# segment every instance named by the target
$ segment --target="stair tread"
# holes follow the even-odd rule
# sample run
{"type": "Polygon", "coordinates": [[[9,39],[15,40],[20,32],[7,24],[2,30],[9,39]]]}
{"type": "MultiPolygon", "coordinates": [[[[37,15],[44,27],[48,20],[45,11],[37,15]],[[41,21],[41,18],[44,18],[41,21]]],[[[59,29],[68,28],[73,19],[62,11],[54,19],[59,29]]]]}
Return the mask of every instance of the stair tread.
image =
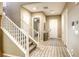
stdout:
{"type": "Polygon", "coordinates": [[[36,44],[35,46],[34,44],[30,46],[29,51],[31,52],[36,46],[36,44]]]}

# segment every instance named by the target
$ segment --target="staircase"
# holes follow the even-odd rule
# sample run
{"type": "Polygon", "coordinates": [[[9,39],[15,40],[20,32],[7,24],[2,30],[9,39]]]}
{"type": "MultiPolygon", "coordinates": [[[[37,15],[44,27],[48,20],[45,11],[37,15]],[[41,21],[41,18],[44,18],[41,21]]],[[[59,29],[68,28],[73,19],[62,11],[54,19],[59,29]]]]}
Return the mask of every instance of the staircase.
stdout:
{"type": "Polygon", "coordinates": [[[27,33],[16,25],[15,23],[4,14],[3,13],[3,18],[1,22],[1,28],[3,31],[10,39],[21,51],[26,55],[24,56],[29,56],[29,55],[37,46],[38,42],[34,40],[34,39],[31,35],[27,33]]]}
{"type": "Polygon", "coordinates": [[[29,47],[29,53],[31,53],[37,46],[33,41],[29,40],[29,45],[30,49],[29,47]]]}

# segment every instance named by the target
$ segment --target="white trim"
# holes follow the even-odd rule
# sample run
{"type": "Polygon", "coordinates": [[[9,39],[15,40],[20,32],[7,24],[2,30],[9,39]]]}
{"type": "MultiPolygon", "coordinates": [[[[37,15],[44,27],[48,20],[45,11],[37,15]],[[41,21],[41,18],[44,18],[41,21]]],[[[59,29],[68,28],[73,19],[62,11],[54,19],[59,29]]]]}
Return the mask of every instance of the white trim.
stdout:
{"type": "Polygon", "coordinates": [[[4,56],[11,57],[18,57],[20,56],[16,56],[11,54],[3,53],[4,56]]]}
{"type": "MultiPolygon", "coordinates": [[[[63,42],[66,47],[67,45],[64,41],[64,40],[61,41],[63,42]]],[[[60,38],[62,39],[64,38],[60,38]]]]}
{"type": "Polygon", "coordinates": [[[34,38],[28,34],[23,30],[21,31],[29,36],[28,37],[38,45],[38,42],[34,40],[34,38]]]}
{"type": "Polygon", "coordinates": [[[67,52],[69,53],[70,57],[72,57],[71,53],[67,47],[67,52]]]}
{"type": "Polygon", "coordinates": [[[47,37],[50,39],[63,39],[61,38],[53,38],[47,37]]]}

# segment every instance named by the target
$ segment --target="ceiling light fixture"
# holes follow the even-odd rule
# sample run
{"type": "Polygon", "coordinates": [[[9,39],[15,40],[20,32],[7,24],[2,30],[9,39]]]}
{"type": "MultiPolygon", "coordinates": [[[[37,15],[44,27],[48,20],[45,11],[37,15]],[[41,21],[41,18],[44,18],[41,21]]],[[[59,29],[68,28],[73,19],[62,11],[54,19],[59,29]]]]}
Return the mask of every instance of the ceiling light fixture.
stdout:
{"type": "Polygon", "coordinates": [[[50,13],[54,13],[55,11],[54,10],[50,10],[50,13]]]}
{"type": "Polygon", "coordinates": [[[54,11],[53,11],[49,13],[54,13],[54,11]]]}
{"type": "Polygon", "coordinates": [[[34,6],[33,10],[37,10],[36,6],[35,8],[34,6]]]}

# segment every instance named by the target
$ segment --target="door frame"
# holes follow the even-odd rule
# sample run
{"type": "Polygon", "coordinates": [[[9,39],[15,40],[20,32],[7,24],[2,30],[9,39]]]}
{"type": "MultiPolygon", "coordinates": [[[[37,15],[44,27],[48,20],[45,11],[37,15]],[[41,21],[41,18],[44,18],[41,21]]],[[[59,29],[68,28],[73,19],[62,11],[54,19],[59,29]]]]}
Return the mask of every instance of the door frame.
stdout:
{"type": "MultiPolygon", "coordinates": [[[[34,18],[38,18],[39,20],[39,24],[38,31],[39,35],[38,38],[38,42],[40,42],[40,17],[34,16],[36,17],[32,17],[32,29],[34,29],[34,18]]],[[[34,31],[32,31],[32,37],[34,37],[34,31]]]]}
{"type": "MultiPolygon", "coordinates": [[[[51,38],[50,35],[50,20],[57,20],[57,34],[56,32],[57,36],[56,34],[57,37],[54,38],[58,38],[58,20],[56,19],[50,19],[49,22],[49,40],[51,38]]],[[[53,38],[53,37],[52,36],[52,38],[53,38]]]]}

